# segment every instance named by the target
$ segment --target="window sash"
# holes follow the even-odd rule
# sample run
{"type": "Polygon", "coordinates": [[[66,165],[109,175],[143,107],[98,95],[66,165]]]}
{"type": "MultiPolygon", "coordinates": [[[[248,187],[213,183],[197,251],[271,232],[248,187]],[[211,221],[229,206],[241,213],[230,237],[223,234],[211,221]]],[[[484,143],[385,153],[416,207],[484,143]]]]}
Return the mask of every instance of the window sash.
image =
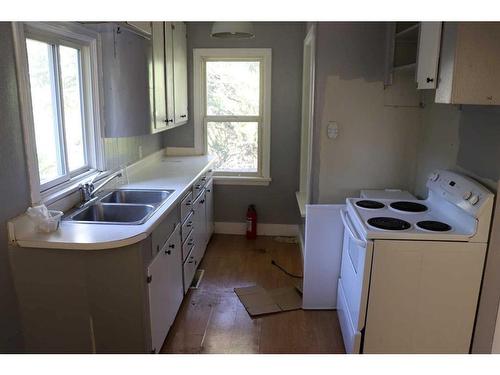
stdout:
{"type": "Polygon", "coordinates": [[[207,124],[210,122],[256,122],[258,131],[257,148],[257,172],[252,172],[240,171],[214,170],[214,176],[249,177],[261,177],[263,174],[263,121],[264,99],[264,76],[265,62],[263,57],[249,56],[238,57],[229,56],[225,57],[204,57],[202,60],[202,76],[203,118],[204,146],[204,153],[206,154],[208,150],[208,133],[207,124]],[[231,115],[208,115],[207,98],[207,78],[206,63],[222,61],[238,62],[242,61],[259,62],[259,115],[255,116],[231,115]]]}
{"type": "Polygon", "coordinates": [[[257,162],[257,172],[240,171],[234,170],[235,171],[220,170],[214,169],[214,176],[230,176],[253,177],[257,177],[262,176],[262,155],[263,149],[262,145],[263,133],[262,129],[263,125],[261,116],[205,116],[204,121],[205,147],[205,153],[208,149],[208,122],[253,122],[257,123],[257,162]]]}
{"type": "Polygon", "coordinates": [[[40,183],[40,192],[43,193],[73,179],[93,169],[90,164],[90,146],[91,142],[89,138],[91,133],[89,130],[90,125],[85,115],[87,111],[87,106],[85,92],[86,79],[83,67],[82,61],[85,57],[85,44],[46,33],[29,30],[25,32],[25,39],[31,39],[49,44],[51,48],[51,73],[54,77],[55,87],[52,88],[55,101],[57,122],[58,146],[58,157],[62,170],[62,175],[44,183],[40,183]],[[78,50],[78,57],[80,100],[80,110],[82,118],[83,148],[85,162],[83,166],[73,171],[69,170],[66,139],[66,133],[64,111],[64,102],[61,72],[59,46],[64,46],[76,49],[78,50]]]}

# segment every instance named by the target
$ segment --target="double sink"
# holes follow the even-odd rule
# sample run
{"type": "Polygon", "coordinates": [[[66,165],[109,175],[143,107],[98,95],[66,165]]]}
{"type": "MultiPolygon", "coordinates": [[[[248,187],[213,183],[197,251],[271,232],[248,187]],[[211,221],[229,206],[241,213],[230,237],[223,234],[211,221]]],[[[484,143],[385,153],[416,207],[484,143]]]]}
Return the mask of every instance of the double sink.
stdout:
{"type": "Polygon", "coordinates": [[[175,190],[147,190],[123,189],[121,190],[113,190],[91,201],[81,208],[66,217],[65,220],[71,221],[77,223],[123,224],[139,225],[147,221],[156,211],[169,197],[175,190]]]}

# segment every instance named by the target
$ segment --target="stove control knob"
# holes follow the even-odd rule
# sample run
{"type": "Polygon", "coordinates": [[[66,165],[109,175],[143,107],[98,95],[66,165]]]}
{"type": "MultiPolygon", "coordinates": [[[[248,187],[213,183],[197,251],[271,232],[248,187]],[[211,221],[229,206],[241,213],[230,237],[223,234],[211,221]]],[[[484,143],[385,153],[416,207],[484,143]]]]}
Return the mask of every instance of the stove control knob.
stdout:
{"type": "Polygon", "coordinates": [[[428,180],[429,178],[429,181],[437,181],[439,177],[439,173],[435,172],[434,172],[429,176],[428,180]]]}
{"type": "Polygon", "coordinates": [[[473,205],[477,204],[479,200],[479,196],[477,195],[473,195],[467,200],[469,201],[471,205],[473,205]]]}
{"type": "Polygon", "coordinates": [[[470,191],[466,191],[465,193],[464,191],[463,198],[464,200],[468,200],[472,195],[472,192],[470,191]]]}

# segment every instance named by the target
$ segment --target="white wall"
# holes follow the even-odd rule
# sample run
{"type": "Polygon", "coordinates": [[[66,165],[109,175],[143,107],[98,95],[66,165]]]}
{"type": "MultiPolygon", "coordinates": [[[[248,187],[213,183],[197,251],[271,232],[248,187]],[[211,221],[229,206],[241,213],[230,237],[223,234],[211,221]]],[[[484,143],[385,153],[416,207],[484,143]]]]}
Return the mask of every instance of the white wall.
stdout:
{"type": "Polygon", "coordinates": [[[412,72],[398,74],[392,86],[384,88],[384,78],[386,23],[319,23],[317,37],[317,55],[314,138],[313,201],[319,203],[343,203],[346,197],[358,196],[361,188],[385,188],[389,187],[413,190],[416,164],[417,142],[420,121],[419,96],[414,87],[412,72]],[[327,134],[328,121],[336,121],[340,129],[338,139],[328,139],[327,134]]]}

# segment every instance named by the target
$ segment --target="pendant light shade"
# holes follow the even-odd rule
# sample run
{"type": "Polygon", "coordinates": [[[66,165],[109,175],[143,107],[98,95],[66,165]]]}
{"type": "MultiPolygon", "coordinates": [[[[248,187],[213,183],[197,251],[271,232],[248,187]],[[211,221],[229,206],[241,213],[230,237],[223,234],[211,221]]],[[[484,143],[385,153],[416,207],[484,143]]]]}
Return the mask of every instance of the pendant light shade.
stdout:
{"type": "Polygon", "coordinates": [[[242,39],[247,38],[254,38],[254,33],[253,26],[251,22],[214,22],[212,28],[211,33],[211,37],[218,38],[238,38],[242,39]]]}

